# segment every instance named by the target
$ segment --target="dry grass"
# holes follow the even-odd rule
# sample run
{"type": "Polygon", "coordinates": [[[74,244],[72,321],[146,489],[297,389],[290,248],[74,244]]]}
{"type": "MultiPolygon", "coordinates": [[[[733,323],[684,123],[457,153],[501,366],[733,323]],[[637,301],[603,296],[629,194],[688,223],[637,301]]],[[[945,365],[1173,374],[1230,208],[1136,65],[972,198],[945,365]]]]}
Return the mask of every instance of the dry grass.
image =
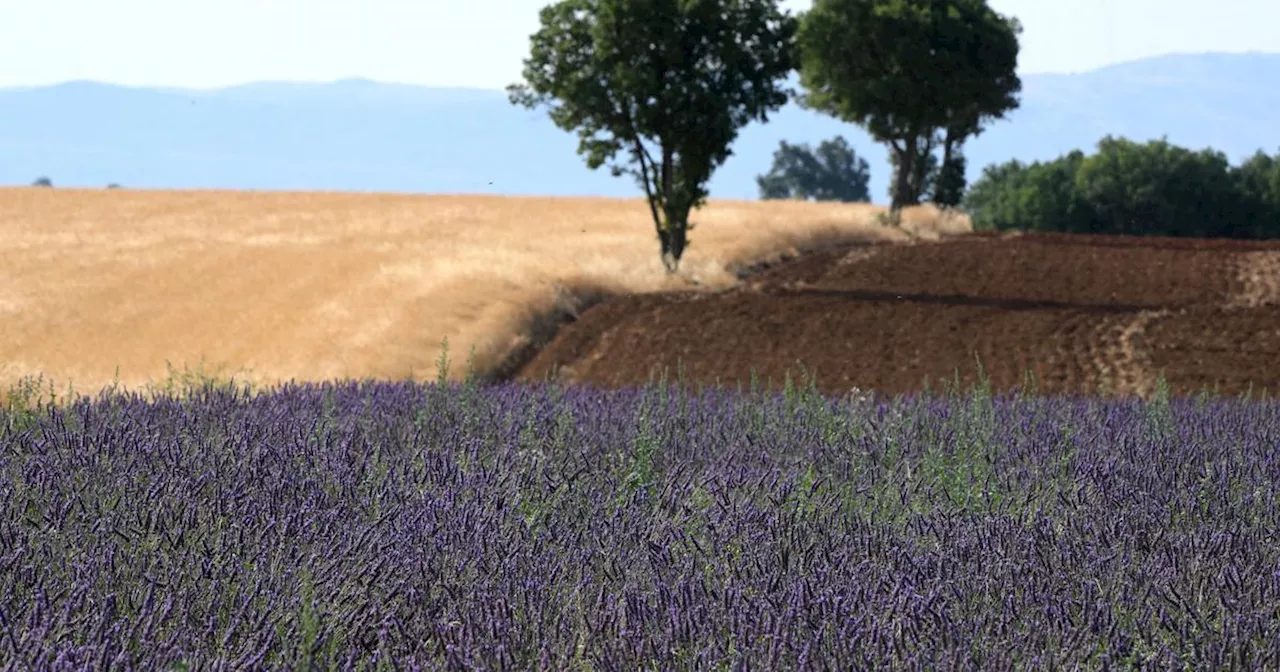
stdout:
{"type": "MultiPolygon", "coordinates": [[[[638,200],[313,193],[110,191],[17,188],[0,192],[0,383],[41,374],[61,387],[88,393],[114,381],[133,389],[164,378],[170,370],[195,367],[264,384],[293,379],[434,377],[442,340],[448,336],[452,358],[461,363],[473,346],[477,371],[491,373],[551,335],[560,316],[614,293],[686,288],[718,289],[736,282],[733,267],[835,240],[903,240],[908,234],[877,223],[878,206],[776,202],[715,202],[698,213],[680,278],[664,274],[647,208],[638,200]]],[[[903,227],[922,237],[968,231],[968,219],[923,208],[904,217],[903,227]]]]}

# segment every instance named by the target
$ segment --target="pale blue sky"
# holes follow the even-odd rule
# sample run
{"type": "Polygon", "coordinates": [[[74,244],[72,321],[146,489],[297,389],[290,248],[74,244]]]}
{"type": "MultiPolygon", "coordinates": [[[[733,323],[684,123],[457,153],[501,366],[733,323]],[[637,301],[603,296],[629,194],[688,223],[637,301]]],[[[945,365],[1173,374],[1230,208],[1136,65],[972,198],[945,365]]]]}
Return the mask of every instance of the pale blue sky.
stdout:
{"type": "MultiPolygon", "coordinates": [[[[517,79],[542,0],[0,0],[0,86],[46,84],[69,80],[89,79],[135,85],[213,87],[259,80],[323,81],[358,76],[384,81],[432,85],[500,88],[517,79]]],[[[1280,51],[1280,0],[989,0],[998,11],[1018,17],[1024,24],[1020,68],[1024,73],[1073,72],[1152,55],[1214,51],[1280,51]]],[[[812,0],[782,0],[790,10],[806,9],[812,0]]]]}

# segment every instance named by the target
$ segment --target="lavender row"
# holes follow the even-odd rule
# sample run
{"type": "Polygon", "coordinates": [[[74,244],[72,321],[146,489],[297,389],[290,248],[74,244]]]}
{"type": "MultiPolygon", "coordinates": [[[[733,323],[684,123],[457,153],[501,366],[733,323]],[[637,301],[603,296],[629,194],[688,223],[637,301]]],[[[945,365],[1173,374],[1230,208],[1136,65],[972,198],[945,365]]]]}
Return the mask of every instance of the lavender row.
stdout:
{"type": "Polygon", "coordinates": [[[1276,512],[1280,418],[1275,404],[1239,401],[1107,402],[1084,399],[954,397],[836,402],[808,392],[772,396],[652,389],[614,392],[577,388],[353,384],[286,387],[261,396],[213,386],[182,399],[111,394],[32,414],[4,414],[0,428],[0,658],[6,669],[713,669],[1019,669],[1029,667],[1280,668],[1280,524],[1276,512]]]}

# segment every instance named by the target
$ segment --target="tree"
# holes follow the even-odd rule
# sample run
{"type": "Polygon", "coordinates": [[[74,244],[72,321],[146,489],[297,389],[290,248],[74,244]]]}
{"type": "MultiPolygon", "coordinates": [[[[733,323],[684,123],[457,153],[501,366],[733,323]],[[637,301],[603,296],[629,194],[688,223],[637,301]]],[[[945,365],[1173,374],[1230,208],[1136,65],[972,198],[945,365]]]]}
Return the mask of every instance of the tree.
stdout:
{"type": "Polygon", "coordinates": [[[1257,229],[1257,237],[1264,237],[1269,230],[1274,236],[1280,228],[1280,153],[1273,157],[1260,150],[1231,170],[1231,177],[1244,203],[1241,208],[1247,212],[1241,219],[1252,223],[1252,228],[1257,229]]]}
{"type": "Polygon", "coordinates": [[[1023,229],[1037,231],[1089,231],[1093,225],[1090,210],[1076,189],[1076,175],[1085,155],[1077,150],[1049,162],[1034,162],[1028,165],[1016,160],[985,167],[982,175],[963,196],[962,203],[977,229],[1023,229]]]}
{"type": "Polygon", "coordinates": [[[1020,228],[1033,228],[1032,223],[1026,220],[1019,211],[1020,200],[1019,196],[1031,167],[1015,159],[999,164],[992,164],[983,168],[982,175],[965,193],[962,204],[972,221],[975,230],[1000,230],[1020,228]]]}
{"type": "Polygon", "coordinates": [[[1099,141],[1096,153],[1084,159],[1076,176],[1076,189],[1091,211],[1094,230],[1125,234],[1154,234],[1201,237],[1234,237],[1246,234],[1240,193],[1229,172],[1229,161],[1223,153],[1207,149],[1197,152],[1170,144],[1165,138],[1141,144],[1122,138],[1108,136],[1099,141]]]}
{"type": "Polygon", "coordinates": [[[801,16],[798,36],[803,106],[864,127],[874,139],[887,145],[895,171],[891,189],[893,210],[918,202],[927,191],[932,150],[942,148],[942,190],[934,195],[945,201],[957,200],[956,174],[964,175],[960,151],[965,140],[980,133],[985,121],[1000,118],[1017,106],[1021,83],[1016,73],[1020,24],[993,11],[984,0],[815,0],[812,9],[801,16]]]}
{"type": "Polygon", "coordinates": [[[1241,190],[1254,196],[1264,202],[1270,202],[1280,205],[1280,153],[1273,157],[1260,150],[1232,170],[1233,178],[1241,190]]]}
{"type": "Polygon", "coordinates": [[[37,187],[52,187],[53,185],[51,179],[46,176],[42,176],[33,181],[32,186],[37,187]]]}
{"type": "Polygon", "coordinates": [[[797,199],[823,201],[862,202],[869,201],[869,166],[866,160],[859,156],[842,136],[822,141],[814,151],[807,144],[793,145],[781,140],[769,173],[756,178],[762,199],[797,199]]]}
{"type": "Polygon", "coordinates": [[[782,83],[794,68],[793,49],[796,19],[779,9],[776,0],[560,0],[540,11],[541,28],[531,37],[531,54],[524,62],[523,83],[508,87],[511,103],[531,108],[547,106],[551,120],[561,129],[578,133],[578,151],[592,170],[608,164],[614,176],[632,175],[644,189],[667,271],[675,273],[688,242],[689,214],[707,200],[706,186],[714,170],[731,155],[730,146],[743,126],[783,106],[789,96],[782,83]]]}

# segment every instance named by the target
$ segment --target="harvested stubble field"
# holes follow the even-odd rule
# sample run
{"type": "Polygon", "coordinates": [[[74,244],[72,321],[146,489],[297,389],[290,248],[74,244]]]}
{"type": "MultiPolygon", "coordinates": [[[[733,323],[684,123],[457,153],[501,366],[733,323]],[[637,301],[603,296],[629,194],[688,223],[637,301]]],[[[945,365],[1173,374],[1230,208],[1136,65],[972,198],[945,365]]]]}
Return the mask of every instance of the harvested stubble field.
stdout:
{"type": "MultiPolygon", "coordinates": [[[[445,337],[454,360],[462,363],[474,347],[476,371],[502,377],[551,337],[562,319],[607,296],[695,286],[701,291],[732,286],[735,268],[826,242],[904,240],[907,233],[879,225],[875,206],[770,202],[717,202],[698,214],[681,276],[669,279],[662,270],[647,208],[641,200],[290,193],[35,189],[0,189],[0,383],[43,374],[60,391],[92,392],[114,382],[131,389],[165,379],[171,367],[268,384],[288,380],[432,378],[445,337]]],[[[969,231],[967,220],[923,208],[908,214],[906,229],[923,238],[969,231]]]]}

